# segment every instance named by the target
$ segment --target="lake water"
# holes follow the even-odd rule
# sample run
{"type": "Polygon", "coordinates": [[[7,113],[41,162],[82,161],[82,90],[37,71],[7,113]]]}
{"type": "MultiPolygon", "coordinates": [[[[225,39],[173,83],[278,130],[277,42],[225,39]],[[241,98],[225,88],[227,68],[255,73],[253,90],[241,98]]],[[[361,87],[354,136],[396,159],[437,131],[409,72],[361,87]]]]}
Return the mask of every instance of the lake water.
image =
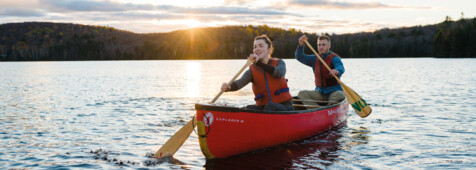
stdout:
{"type": "MultiPolygon", "coordinates": [[[[399,59],[343,59],[346,71],[341,80],[371,104],[373,111],[369,117],[362,119],[352,109],[346,125],[341,128],[303,140],[262,151],[221,160],[206,161],[200,150],[197,136],[194,132],[173,158],[159,160],[146,156],[154,152],[195,114],[194,104],[198,102],[210,102],[217,93],[222,83],[230,80],[244,64],[246,60],[114,61],[41,62],[0,62],[0,169],[20,168],[59,169],[63,168],[80,169],[137,169],[141,168],[160,169],[244,168],[315,169],[447,169],[473,169],[476,165],[476,59],[465,59],[403,58],[399,59]]],[[[310,68],[292,59],[286,59],[288,80],[292,95],[296,95],[301,90],[313,89],[313,76],[310,68]]],[[[253,96],[250,84],[239,91],[223,94],[216,103],[241,106],[252,103],[253,96]]]]}

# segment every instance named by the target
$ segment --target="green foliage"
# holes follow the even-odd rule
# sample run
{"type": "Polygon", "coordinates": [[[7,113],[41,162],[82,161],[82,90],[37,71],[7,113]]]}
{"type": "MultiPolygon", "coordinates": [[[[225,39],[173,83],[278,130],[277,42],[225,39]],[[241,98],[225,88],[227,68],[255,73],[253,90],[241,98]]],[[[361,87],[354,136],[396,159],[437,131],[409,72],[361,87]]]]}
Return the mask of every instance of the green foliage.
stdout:
{"type": "Polygon", "coordinates": [[[440,57],[462,58],[463,57],[467,58],[472,57],[472,58],[476,57],[476,18],[470,19],[465,19],[463,18],[455,22],[451,21],[451,17],[447,17],[445,21],[439,24],[437,31],[434,37],[433,48],[433,55],[440,57]]]}
{"type": "MultiPolygon", "coordinates": [[[[61,23],[27,22],[23,23],[0,24],[0,61],[27,61],[50,60],[144,60],[167,59],[244,59],[252,52],[254,36],[267,34],[273,42],[275,49],[272,57],[285,58],[294,58],[294,53],[298,43],[298,38],[302,35],[307,35],[311,44],[315,47],[318,34],[309,34],[293,28],[286,30],[265,25],[255,26],[250,25],[203,28],[176,31],[168,33],[140,34],[119,30],[106,26],[95,26],[61,23]]],[[[340,35],[320,33],[332,37],[332,51],[336,52],[345,58],[402,57],[476,57],[476,18],[453,21],[448,16],[443,22],[435,25],[393,29],[384,29],[369,33],[344,34],[340,35]]],[[[311,54],[311,50],[306,47],[306,53],[311,54]]]]}

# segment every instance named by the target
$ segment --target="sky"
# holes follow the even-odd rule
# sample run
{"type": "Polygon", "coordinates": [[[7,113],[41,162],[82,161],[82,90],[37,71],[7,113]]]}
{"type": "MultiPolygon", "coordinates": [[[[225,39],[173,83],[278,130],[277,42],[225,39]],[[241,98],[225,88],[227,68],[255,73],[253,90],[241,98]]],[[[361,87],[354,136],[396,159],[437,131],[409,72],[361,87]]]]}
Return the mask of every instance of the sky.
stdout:
{"type": "Polygon", "coordinates": [[[160,33],[199,27],[216,27],[232,25],[266,25],[287,30],[294,29],[310,33],[333,33],[338,34],[362,32],[370,32],[385,28],[394,28],[441,23],[448,16],[454,20],[476,17],[476,0],[0,0],[0,24],[37,21],[44,22],[70,23],[91,25],[108,26],[137,33],[160,33]]]}

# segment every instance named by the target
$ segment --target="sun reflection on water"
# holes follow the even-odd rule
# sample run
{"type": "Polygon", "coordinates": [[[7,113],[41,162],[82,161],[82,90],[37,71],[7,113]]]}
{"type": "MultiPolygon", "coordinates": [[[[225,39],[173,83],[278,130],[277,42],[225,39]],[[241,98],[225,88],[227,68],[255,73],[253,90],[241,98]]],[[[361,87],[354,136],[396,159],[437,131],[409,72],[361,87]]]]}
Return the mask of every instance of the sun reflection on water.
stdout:
{"type": "Polygon", "coordinates": [[[186,77],[187,81],[185,89],[185,94],[183,94],[187,97],[200,97],[200,85],[199,85],[201,78],[200,80],[201,74],[201,66],[199,62],[186,62],[186,77]]]}

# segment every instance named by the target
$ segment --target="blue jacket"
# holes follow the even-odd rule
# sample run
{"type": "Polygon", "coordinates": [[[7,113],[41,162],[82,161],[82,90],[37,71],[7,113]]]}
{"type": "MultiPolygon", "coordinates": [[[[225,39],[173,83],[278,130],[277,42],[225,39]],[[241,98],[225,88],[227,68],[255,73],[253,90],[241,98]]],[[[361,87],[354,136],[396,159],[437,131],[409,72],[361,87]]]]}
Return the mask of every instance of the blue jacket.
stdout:
{"type": "MultiPolygon", "coordinates": [[[[304,46],[298,46],[297,50],[295,52],[295,56],[297,60],[306,65],[312,67],[313,72],[314,71],[315,63],[316,58],[317,60],[317,56],[313,54],[312,55],[308,55],[304,54],[304,46]]],[[[327,96],[331,93],[335,91],[342,91],[342,88],[340,84],[339,85],[331,86],[323,88],[319,87],[316,87],[315,90],[320,92],[327,96]]],[[[342,61],[341,61],[340,57],[334,57],[331,62],[334,67],[339,73],[338,77],[340,78],[340,77],[345,71],[342,61]]],[[[323,60],[331,53],[329,50],[329,52],[325,54],[323,60]]]]}

